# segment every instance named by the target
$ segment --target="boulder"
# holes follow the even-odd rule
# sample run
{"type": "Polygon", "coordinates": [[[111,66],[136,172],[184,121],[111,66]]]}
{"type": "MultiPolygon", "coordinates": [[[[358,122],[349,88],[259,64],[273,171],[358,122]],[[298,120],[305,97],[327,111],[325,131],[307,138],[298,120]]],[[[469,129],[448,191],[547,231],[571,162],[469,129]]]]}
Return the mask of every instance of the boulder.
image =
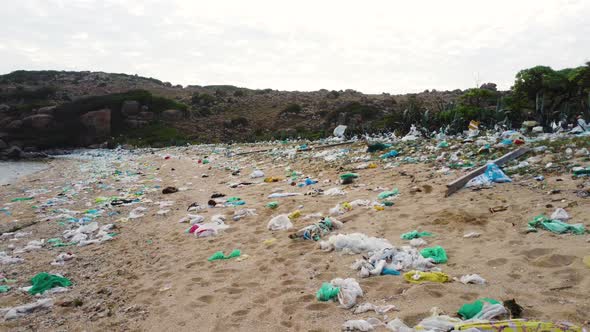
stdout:
{"type": "Polygon", "coordinates": [[[121,108],[121,112],[123,116],[127,117],[132,116],[138,114],[141,110],[141,106],[139,102],[137,101],[132,100],[128,101],[124,101],[121,108]]]}
{"type": "Polygon", "coordinates": [[[162,114],[162,118],[166,120],[179,120],[183,118],[184,114],[184,112],[180,110],[172,109],[168,109],[170,110],[165,110],[162,114]]]}
{"type": "Polygon", "coordinates": [[[125,122],[126,125],[131,128],[138,129],[136,128],[141,128],[148,125],[148,121],[132,119],[126,119],[125,122]]]}
{"type": "Polygon", "coordinates": [[[42,114],[53,115],[56,108],[56,106],[54,105],[50,106],[48,106],[42,107],[37,110],[37,114],[42,114]]]}
{"type": "Polygon", "coordinates": [[[110,136],[111,130],[111,109],[100,109],[102,110],[93,111],[86,113],[80,116],[80,121],[86,130],[83,133],[79,138],[80,144],[85,145],[95,144],[102,141],[110,136]]]}
{"type": "Polygon", "coordinates": [[[24,118],[23,120],[24,124],[38,130],[42,130],[51,129],[53,124],[54,120],[53,116],[46,114],[37,114],[24,118]]]}
{"type": "Polygon", "coordinates": [[[23,152],[19,147],[15,146],[11,146],[11,147],[4,151],[3,154],[5,156],[11,159],[20,159],[23,154],[23,152]]]}
{"type": "Polygon", "coordinates": [[[150,121],[154,119],[154,113],[150,112],[145,112],[141,111],[137,116],[137,118],[144,120],[150,121]]]}
{"type": "Polygon", "coordinates": [[[11,122],[10,122],[6,128],[8,129],[15,130],[21,129],[23,125],[23,121],[21,120],[15,120],[11,122]]]}

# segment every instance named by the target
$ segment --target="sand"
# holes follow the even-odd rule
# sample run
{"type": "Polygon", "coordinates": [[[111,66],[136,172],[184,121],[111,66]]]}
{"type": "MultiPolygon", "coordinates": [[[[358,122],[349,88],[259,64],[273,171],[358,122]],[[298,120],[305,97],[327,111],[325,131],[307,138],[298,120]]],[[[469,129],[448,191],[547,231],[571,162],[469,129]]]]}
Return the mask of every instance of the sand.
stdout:
{"type": "MultiPolygon", "coordinates": [[[[523,318],[587,324],[590,310],[590,269],[581,262],[590,252],[589,235],[556,235],[546,231],[525,234],[526,222],[541,213],[551,214],[556,207],[565,208],[575,222],[590,224],[590,198],[578,198],[573,190],[585,180],[574,180],[567,174],[547,175],[545,184],[526,177],[479,191],[463,189],[448,198],[444,197],[445,184],[460,175],[457,171],[448,175],[434,172],[431,165],[410,164],[391,169],[378,168],[359,170],[360,177],[353,185],[342,186],[347,196],[301,196],[275,199],[280,205],[276,210],[266,209],[267,195],[277,189],[303,193],[311,189],[292,187],[286,182],[266,183],[248,178],[254,164],[270,176],[284,177],[286,165],[320,180],[313,188],[333,188],[346,165],[307,158],[290,160],[258,154],[232,158],[234,163],[244,166],[240,176],[232,176],[230,171],[215,167],[228,161],[221,155],[212,156],[210,165],[197,164],[199,154],[190,149],[172,150],[132,157],[143,174],[133,183],[116,182],[112,176],[78,191],[68,209],[83,210],[94,206],[95,197],[116,195],[124,188],[161,187],[140,197],[157,201],[173,200],[174,204],[167,216],[156,215],[157,207],[152,204],[140,204],[112,209],[122,214],[98,219],[100,224],[115,222],[117,235],[114,241],[83,247],[49,248],[22,254],[26,263],[0,267],[6,276],[18,280],[17,286],[25,286],[30,278],[38,272],[59,272],[75,283],[69,292],[53,295],[57,304],[49,311],[35,313],[23,319],[0,323],[1,330],[45,330],[92,331],[117,330],[171,331],[338,331],[346,320],[376,317],[386,321],[398,317],[411,326],[428,315],[432,306],[454,315],[462,304],[485,296],[501,300],[514,299],[525,308],[523,318]],[[433,232],[436,237],[426,238],[430,246],[441,245],[446,249],[450,261],[440,267],[452,277],[476,273],[488,280],[488,285],[465,285],[458,282],[411,285],[398,276],[380,276],[361,279],[349,265],[359,256],[321,251],[316,242],[290,240],[287,231],[270,232],[265,226],[273,216],[299,209],[303,215],[319,212],[326,214],[336,203],[358,199],[376,199],[380,187],[401,190],[394,206],[381,211],[359,207],[339,218],[347,223],[338,233],[360,232],[387,239],[395,245],[404,245],[401,234],[415,229],[433,232]],[[230,228],[215,237],[197,238],[184,232],[188,225],[178,223],[192,202],[205,205],[213,191],[240,197],[248,203],[243,208],[255,208],[258,214],[235,222],[231,220],[234,208],[214,208],[202,213],[208,220],[213,214],[226,214],[230,228]],[[337,277],[358,279],[365,295],[360,302],[395,305],[400,311],[381,315],[370,313],[356,315],[332,302],[317,302],[315,293],[323,283],[337,277]],[[246,259],[208,262],[207,258],[220,249],[228,253],[239,248],[246,259]],[[136,206],[150,207],[145,217],[124,222],[119,220],[136,206]],[[73,252],[77,257],[62,267],[48,265],[61,252],[73,252]],[[185,189],[165,196],[159,191],[167,185],[185,189]],[[227,184],[242,181],[258,182],[241,188],[229,188],[227,184]],[[480,238],[462,238],[469,230],[481,233],[480,238]],[[506,205],[506,211],[491,213],[489,208],[506,205]],[[562,189],[561,194],[549,195],[550,189],[562,189]],[[271,244],[264,244],[267,239],[277,239],[271,244]]],[[[47,170],[22,178],[13,185],[0,187],[0,203],[4,204],[14,197],[21,197],[26,188],[47,188],[50,192],[36,196],[33,201],[11,204],[12,216],[1,216],[2,228],[41,219],[31,206],[56,195],[62,188],[89,176],[78,167],[88,161],[54,160],[47,170]]],[[[54,221],[42,221],[23,230],[34,234],[16,242],[0,241],[0,252],[12,243],[19,247],[31,240],[59,236],[65,228],[54,221]]],[[[0,296],[2,307],[34,302],[31,297],[15,289],[0,296]]],[[[298,229],[310,223],[300,218],[293,222],[298,229]]],[[[117,168],[125,171],[128,162],[124,161],[117,168]]]]}

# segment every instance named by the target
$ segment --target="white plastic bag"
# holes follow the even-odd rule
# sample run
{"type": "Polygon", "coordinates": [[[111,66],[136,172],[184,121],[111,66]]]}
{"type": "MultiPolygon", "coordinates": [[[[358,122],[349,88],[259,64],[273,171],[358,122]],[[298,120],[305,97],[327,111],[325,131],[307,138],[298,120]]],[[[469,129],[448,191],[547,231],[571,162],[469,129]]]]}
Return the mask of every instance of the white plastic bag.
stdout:
{"type": "Polygon", "coordinates": [[[340,288],[340,291],[338,295],[338,299],[340,304],[343,308],[349,309],[353,307],[356,303],[357,297],[363,297],[363,292],[360,286],[357,281],[353,278],[341,279],[343,278],[336,278],[331,281],[331,284],[334,286],[340,288]]]}
{"type": "Polygon", "coordinates": [[[469,274],[467,275],[461,276],[459,281],[464,284],[478,284],[482,285],[486,283],[486,280],[477,274],[469,274]]]}
{"type": "Polygon", "coordinates": [[[290,229],[294,226],[293,225],[289,218],[287,214],[282,214],[272,218],[269,222],[267,226],[268,229],[273,231],[280,230],[286,230],[290,229]]]}
{"type": "Polygon", "coordinates": [[[264,172],[263,172],[260,170],[254,170],[250,175],[251,178],[260,178],[265,176],[264,172]]]}
{"type": "Polygon", "coordinates": [[[552,219],[557,220],[564,221],[564,222],[570,219],[570,217],[568,213],[562,208],[558,208],[552,213],[551,218],[552,219]]]}

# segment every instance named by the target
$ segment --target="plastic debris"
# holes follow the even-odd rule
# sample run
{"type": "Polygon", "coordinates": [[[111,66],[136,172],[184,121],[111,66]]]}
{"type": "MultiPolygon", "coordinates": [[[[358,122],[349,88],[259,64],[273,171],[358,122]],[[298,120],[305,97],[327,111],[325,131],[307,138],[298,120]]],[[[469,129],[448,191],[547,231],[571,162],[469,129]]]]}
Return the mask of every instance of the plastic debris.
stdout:
{"type": "Polygon", "coordinates": [[[0,314],[3,314],[5,320],[10,320],[19,318],[27,315],[36,311],[45,309],[49,309],[54,305],[54,300],[50,298],[46,298],[44,299],[40,299],[36,302],[30,303],[24,305],[7,308],[0,309],[0,314]]]}
{"type": "Polygon", "coordinates": [[[378,314],[382,315],[392,310],[396,310],[396,309],[395,305],[390,305],[378,306],[371,303],[364,303],[357,306],[354,311],[355,314],[359,314],[364,313],[368,311],[373,311],[378,314]]]}
{"type": "Polygon", "coordinates": [[[557,234],[561,234],[570,232],[577,235],[581,235],[585,233],[585,228],[583,224],[570,224],[563,222],[559,220],[553,220],[543,215],[538,215],[533,220],[529,221],[528,226],[528,231],[536,231],[537,228],[542,228],[557,234]]]}
{"type": "Polygon", "coordinates": [[[403,275],[405,280],[411,283],[433,282],[437,282],[441,283],[448,282],[452,279],[446,274],[441,272],[433,272],[413,271],[409,271],[403,275]]]}
{"type": "Polygon", "coordinates": [[[254,170],[250,175],[251,178],[261,178],[265,176],[264,172],[260,170],[254,170]]]}
{"type": "Polygon", "coordinates": [[[49,274],[44,272],[41,272],[33,277],[31,280],[32,288],[28,292],[32,295],[45,292],[55,287],[67,287],[72,285],[71,281],[68,279],[58,275],[49,274]]]}
{"type": "Polygon", "coordinates": [[[413,230],[413,231],[405,233],[401,235],[401,239],[408,240],[410,240],[423,237],[429,237],[433,236],[433,234],[429,232],[418,232],[417,230],[413,230]]]}
{"type": "Polygon", "coordinates": [[[24,262],[24,259],[16,257],[8,256],[9,255],[5,252],[0,252],[0,264],[5,265],[12,264],[16,264],[24,262]]]}
{"type": "Polygon", "coordinates": [[[228,255],[226,255],[222,252],[224,251],[218,251],[208,258],[208,261],[223,260],[225,260],[233,258],[240,257],[241,253],[241,251],[237,249],[235,249],[228,255]]]}
{"type": "Polygon", "coordinates": [[[440,246],[434,246],[436,247],[425,248],[420,251],[420,253],[423,257],[427,258],[432,259],[432,261],[438,264],[445,263],[448,261],[448,258],[445,250],[440,246]]]}
{"type": "Polygon", "coordinates": [[[487,281],[477,274],[469,274],[460,277],[460,282],[464,284],[477,284],[482,285],[486,283],[486,282],[487,281]]]}
{"type": "Polygon", "coordinates": [[[332,231],[332,230],[341,228],[344,225],[338,220],[326,217],[316,223],[307,226],[299,230],[295,233],[288,236],[293,239],[298,239],[318,241],[324,236],[332,231]]]}
{"type": "Polygon", "coordinates": [[[558,208],[552,213],[551,218],[551,219],[555,220],[559,220],[564,222],[570,219],[570,217],[568,213],[562,208],[558,208]]]}
{"type": "Polygon", "coordinates": [[[287,214],[282,214],[272,218],[267,225],[268,229],[273,231],[280,230],[286,230],[290,229],[294,226],[293,225],[287,214]]]}
{"type": "Polygon", "coordinates": [[[361,233],[353,233],[351,234],[341,234],[330,236],[327,241],[320,241],[320,247],[322,250],[329,251],[333,250],[338,251],[343,251],[344,253],[355,254],[378,250],[393,247],[388,241],[382,238],[370,237],[361,233]]]}
{"type": "Polygon", "coordinates": [[[375,318],[370,318],[366,320],[349,320],[345,322],[342,326],[342,331],[362,331],[360,332],[372,331],[379,326],[384,325],[379,319],[375,318]]]}
{"type": "Polygon", "coordinates": [[[340,290],[338,287],[334,287],[331,283],[328,283],[324,282],[316,294],[316,298],[320,301],[329,301],[329,300],[337,298],[338,294],[340,290]]]}
{"type": "Polygon", "coordinates": [[[485,302],[492,304],[500,304],[500,302],[494,299],[486,298],[482,298],[470,303],[467,303],[461,306],[462,307],[458,310],[458,314],[464,319],[470,319],[475,317],[482,311],[484,303],[485,302]]]}

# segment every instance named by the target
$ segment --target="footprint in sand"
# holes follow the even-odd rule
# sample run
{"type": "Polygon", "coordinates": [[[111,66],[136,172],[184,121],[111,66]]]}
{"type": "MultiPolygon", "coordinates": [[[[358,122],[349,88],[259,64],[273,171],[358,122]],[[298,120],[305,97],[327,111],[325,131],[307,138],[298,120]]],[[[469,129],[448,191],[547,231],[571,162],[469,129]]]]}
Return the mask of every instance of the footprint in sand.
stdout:
{"type": "Polygon", "coordinates": [[[549,255],[545,255],[538,258],[534,260],[531,264],[535,266],[549,268],[556,267],[560,267],[567,266],[573,263],[577,258],[576,256],[566,255],[554,254],[549,255]]]}
{"type": "Polygon", "coordinates": [[[266,296],[260,296],[256,298],[254,298],[253,302],[256,304],[263,304],[267,302],[268,301],[268,297],[266,296]]]}
{"type": "Polygon", "coordinates": [[[214,298],[212,295],[205,295],[198,298],[197,299],[202,302],[209,304],[213,302],[214,298]]]}
{"type": "Polygon", "coordinates": [[[295,305],[287,305],[289,306],[285,306],[282,308],[282,312],[288,315],[292,315],[297,309],[297,306],[295,305]]]}
{"type": "Polygon", "coordinates": [[[498,259],[493,259],[486,262],[488,263],[486,263],[488,266],[495,267],[501,266],[507,263],[508,261],[507,259],[503,258],[496,258],[498,259]]]}
{"type": "Polygon", "coordinates": [[[250,311],[250,309],[242,309],[240,310],[234,311],[232,314],[232,316],[239,316],[237,317],[246,316],[250,311]]]}
{"type": "Polygon", "coordinates": [[[291,321],[281,321],[281,323],[280,324],[285,327],[290,328],[294,325],[293,324],[291,321]]]}
{"type": "Polygon", "coordinates": [[[554,251],[556,249],[550,248],[533,248],[535,249],[525,250],[521,251],[520,253],[529,259],[534,259],[541,256],[548,254],[554,251]]]}
{"type": "Polygon", "coordinates": [[[305,307],[306,309],[316,311],[322,311],[327,310],[330,306],[329,304],[325,303],[313,303],[315,304],[311,304],[305,307]]]}

